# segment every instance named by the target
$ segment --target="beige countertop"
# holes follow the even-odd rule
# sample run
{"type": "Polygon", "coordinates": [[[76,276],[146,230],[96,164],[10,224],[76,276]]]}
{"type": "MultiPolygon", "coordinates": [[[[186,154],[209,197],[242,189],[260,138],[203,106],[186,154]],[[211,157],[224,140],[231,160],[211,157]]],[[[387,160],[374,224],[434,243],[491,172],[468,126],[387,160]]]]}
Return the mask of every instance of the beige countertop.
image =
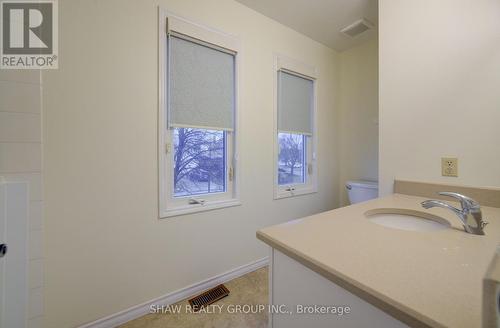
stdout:
{"type": "Polygon", "coordinates": [[[482,207],[483,216],[490,224],[484,228],[486,235],[480,236],[465,233],[459,220],[451,211],[438,208],[426,210],[419,205],[425,198],[400,194],[393,195],[345,207],[262,229],[257,232],[257,237],[261,240],[378,307],[411,326],[448,327],[481,327],[482,282],[500,239],[500,208],[482,207]],[[371,223],[364,212],[376,208],[400,208],[428,212],[446,219],[451,225],[450,229],[425,232],[398,230],[371,223]]]}

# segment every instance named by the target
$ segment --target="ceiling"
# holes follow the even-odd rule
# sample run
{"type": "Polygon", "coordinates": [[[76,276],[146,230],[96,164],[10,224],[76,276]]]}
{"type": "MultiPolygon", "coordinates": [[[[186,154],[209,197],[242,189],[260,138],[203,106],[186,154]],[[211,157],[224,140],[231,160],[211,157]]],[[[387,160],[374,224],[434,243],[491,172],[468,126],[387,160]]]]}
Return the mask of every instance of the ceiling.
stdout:
{"type": "Polygon", "coordinates": [[[235,0],[248,7],[325,45],[338,51],[343,51],[366,41],[377,36],[378,14],[378,0],[235,0]],[[367,31],[354,38],[349,37],[339,32],[342,28],[362,18],[365,18],[375,25],[375,28],[367,31]]]}

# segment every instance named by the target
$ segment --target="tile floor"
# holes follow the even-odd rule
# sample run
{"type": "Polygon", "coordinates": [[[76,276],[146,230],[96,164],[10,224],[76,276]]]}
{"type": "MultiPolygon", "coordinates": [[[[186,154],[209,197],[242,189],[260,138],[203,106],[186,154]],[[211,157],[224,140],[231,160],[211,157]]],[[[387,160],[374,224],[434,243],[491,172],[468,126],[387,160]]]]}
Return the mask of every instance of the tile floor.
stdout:
{"type": "Polygon", "coordinates": [[[237,305],[254,305],[252,309],[257,309],[258,304],[267,306],[268,302],[268,268],[265,267],[228,282],[224,285],[229,289],[230,295],[213,304],[221,306],[221,311],[217,308],[213,307],[215,313],[186,313],[187,299],[176,304],[181,306],[181,312],[176,314],[168,313],[161,313],[149,314],[124,324],[120,328],[267,328],[267,309],[254,314],[234,313],[237,305]]]}

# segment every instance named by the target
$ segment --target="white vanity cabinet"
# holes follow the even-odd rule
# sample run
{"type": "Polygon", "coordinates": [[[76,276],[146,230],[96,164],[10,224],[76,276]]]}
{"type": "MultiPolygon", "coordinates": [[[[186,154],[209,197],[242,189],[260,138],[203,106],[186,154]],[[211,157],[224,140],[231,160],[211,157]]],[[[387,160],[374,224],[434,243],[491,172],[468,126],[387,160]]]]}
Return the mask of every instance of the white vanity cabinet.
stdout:
{"type": "Polygon", "coordinates": [[[364,328],[400,328],[408,326],[357,296],[327,279],[276,249],[270,248],[270,262],[269,279],[271,312],[269,316],[269,328],[364,328]]]}

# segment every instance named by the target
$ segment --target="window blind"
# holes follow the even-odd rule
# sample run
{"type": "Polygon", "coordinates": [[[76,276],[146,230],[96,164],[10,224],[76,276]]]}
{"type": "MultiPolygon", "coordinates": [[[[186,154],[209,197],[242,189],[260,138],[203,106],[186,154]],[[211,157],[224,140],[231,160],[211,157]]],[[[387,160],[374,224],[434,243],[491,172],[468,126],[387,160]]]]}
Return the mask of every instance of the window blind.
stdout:
{"type": "Polygon", "coordinates": [[[230,53],[182,38],[170,34],[169,39],[169,59],[168,72],[169,78],[168,82],[169,88],[169,110],[168,121],[170,127],[193,127],[220,130],[234,130],[235,84],[235,55],[230,53]]]}
{"type": "Polygon", "coordinates": [[[278,73],[278,128],[279,132],[295,133],[299,134],[312,135],[313,96],[313,80],[302,77],[280,70],[278,73]]]}

